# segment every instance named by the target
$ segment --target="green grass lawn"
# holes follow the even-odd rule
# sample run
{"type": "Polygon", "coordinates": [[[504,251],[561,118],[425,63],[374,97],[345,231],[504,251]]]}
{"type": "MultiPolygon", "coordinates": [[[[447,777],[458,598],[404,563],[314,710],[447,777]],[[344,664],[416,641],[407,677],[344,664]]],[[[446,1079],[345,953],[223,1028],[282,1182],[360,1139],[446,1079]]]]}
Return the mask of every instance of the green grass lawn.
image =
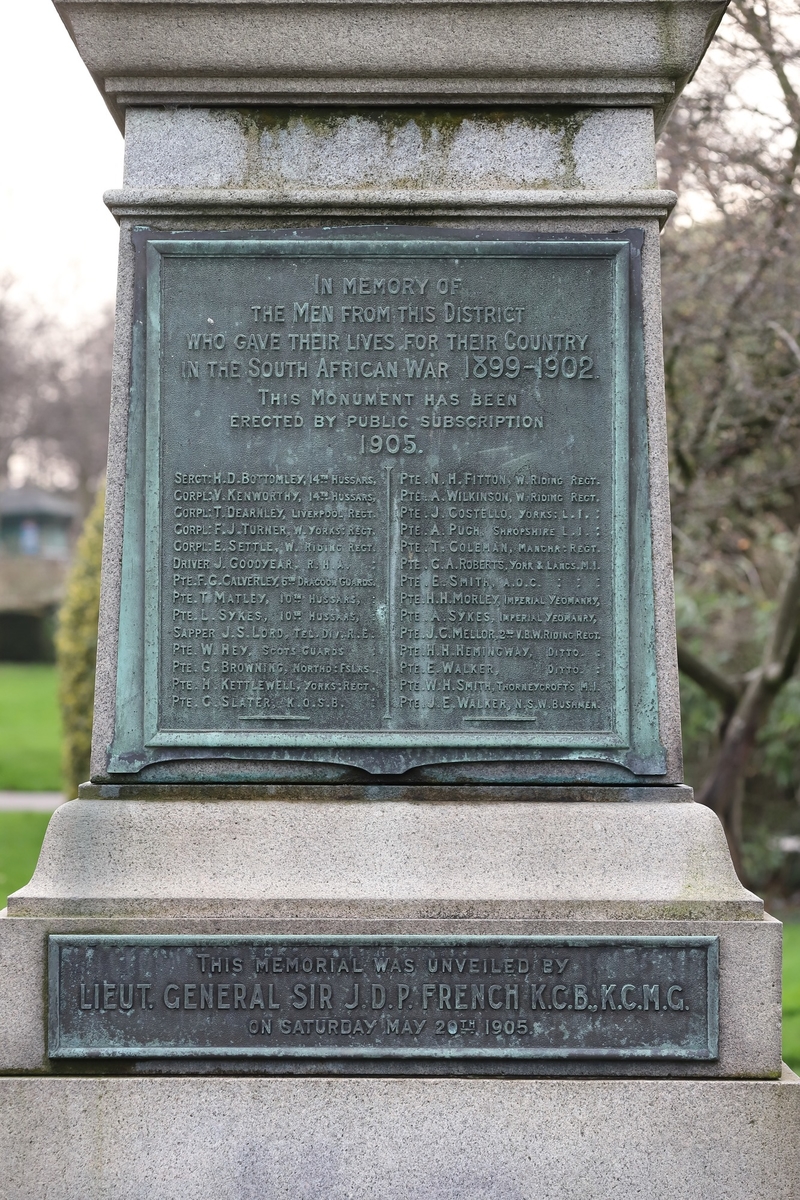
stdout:
{"type": "Polygon", "coordinates": [[[46,828],[50,819],[50,814],[45,812],[24,812],[0,811],[0,909],[5,907],[8,894],[23,886],[32,876],[46,828]]]}
{"type": "Polygon", "coordinates": [[[55,667],[36,663],[21,665],[2,663],[0,667],[0,790],[55,791],[61,789],[61,725],[57,702],[57,684],[55,667]]]}

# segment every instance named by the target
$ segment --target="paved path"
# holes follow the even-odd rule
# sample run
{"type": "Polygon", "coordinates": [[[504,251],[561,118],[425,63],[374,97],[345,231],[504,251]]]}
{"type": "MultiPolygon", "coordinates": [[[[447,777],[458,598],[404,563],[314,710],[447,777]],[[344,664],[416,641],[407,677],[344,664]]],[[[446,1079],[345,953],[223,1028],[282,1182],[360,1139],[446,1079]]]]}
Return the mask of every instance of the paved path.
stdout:
{"type": "Polygon", "coordinates": [[[0,791],[0,811],[41,811],[50,812],[65,801],[62,793],[56,792],[0,791]]]}

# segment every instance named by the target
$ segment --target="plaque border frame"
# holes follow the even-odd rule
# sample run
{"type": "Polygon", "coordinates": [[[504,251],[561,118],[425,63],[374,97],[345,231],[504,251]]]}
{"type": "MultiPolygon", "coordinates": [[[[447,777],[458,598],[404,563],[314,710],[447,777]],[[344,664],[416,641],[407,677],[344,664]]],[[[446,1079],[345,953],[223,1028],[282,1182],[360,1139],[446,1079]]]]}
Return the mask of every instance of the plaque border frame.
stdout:
{"type": "Polygon", "coordinates": [[[324,934],[227,935],[179,935],[49,934],[47,955],[48,1031],[48,1057],[56,1059],[282,1059],[367,1060],[528,1061],[670,1061],[715,1062],[719,1057],[719,935],[568,935],[546,934],[505,937],[501,935],[324,934]],[[471,1051],[453,1047],[320,1047],[274,1048],[262,1045],[249,1047],[162,1046],[128,1047],[62,1047],[60,1043],[60,953],[62,945],[137,946],[223,946],[264,944],[352,946],[357,945],[460,946],[559,946],[590,947],[595,946],[697,948],[706,949],[706,1041],[702,1052],[673,1046],[667,1051],[645,1046],[608,1048],[593,1047],[491,1048],[482,1046],[471,1051]]]}
{"type": "Polygon", "coordinates": [[[629,782],[631,774],[664,775],[665,757],[659,738],[654,652],[653,576],[648,494],[646,405],[644,395],[641,296],[641,230],[596,234],[471,231],[390,226],[286,231],[168,231],[138,228],[133,234],[137,260],[133,356],[116,697],[115,735],[108,757],[109,776],[130,775],[153,763],[192,758],[194,779],[202,760],[229,757],[273,766],[300,760],[318,765],[339,764],[390,775],[430,764],[457,764],[462,771],[472,762],[529,761],[534,775],[537,764],[584,761],[596,782],[629,782]],[[283,257],[361,255],[382,258],[414,255],[434,258],[458,253],[478,257],[601,257],[614,263],[615,378],[613,415],[615,472],[612,505],[615,526],[613,580],[617,620],[613,621],[616,730],[593,733],[486,730],[313,731],[241,730],[178,731],[158,728],[157,638],[148,614],[157,610],[160,493],[149,484],[158,455],[158,406],[161,378],[159,356],[152,350],[160,334],[161,287],[158,270],[163,255],[220,255],[219,242],[225,242],[225,254],[252,255],[254,242],[283,257]],[[134,513],[136,492],[145,495],[146,514],[134,513]],[[135,461],[137,449],[146,453],[146,470],[135,461]]]}
{"type": "MultiPolygon", "coordinates": [[[[160,450],[164,363],[160,345],[163,287],[161,271],[164,258],[249,258],[262,242],[229,238],[222,253],[208,240],[163,241],[154,237],[147,243],[147,447],[145,613],[145,737],[147,746],[279,747],[284,748],[353,747],[386,748],[455,746],[545,748],[577,746],[603,749],[628,746],[630,714],[628,670],[630,645],[627,511],[629,460],[626,434],[628,426],[628,308],[629,246],[625,243],[593,244],[576,256],[570,243],[542,243],[531,254],[530,243],[523,243],[530,258],[592,257],[611,261],[614,280],[613,341],[613,464],[611,510],[614,531],[612,569],[614,607],[610,622],[613,641],[615,729],[594,732],[577,732],[500,729],[319,730],[283,732],[279,727],[193,731],[170,728],[159,715],[160,618],[163,592],[161,572],[152,567],[161,560],[163,485],[160,450]]],[[[465,256],[465,249],[473,259],[518,259],[524,256],[498,241],[465,243],[461,240],[377,242],[366,238],[355,242],[343,238],[339,245],[310,238],[302,242],[282,241],[270,246],[270,256],[287,259],[356,257],[366,259],[465,256]]]]}

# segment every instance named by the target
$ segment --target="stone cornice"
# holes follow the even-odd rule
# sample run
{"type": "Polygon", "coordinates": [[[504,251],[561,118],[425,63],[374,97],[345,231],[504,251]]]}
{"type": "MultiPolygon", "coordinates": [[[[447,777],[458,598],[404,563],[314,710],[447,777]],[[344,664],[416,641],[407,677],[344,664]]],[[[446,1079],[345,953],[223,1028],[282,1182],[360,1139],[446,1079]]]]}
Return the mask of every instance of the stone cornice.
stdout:
{"type": "Polygon", "coordinates": [[[644,189],[630,192],[505,189],[418,190],[324,189],[271,190],[267,189],[124,189],[106,192],[104,200],[116,219],[128,218],[223,217],[285,216],[312,217],[426,216],[487,217],[495,216],[602,217],[631,219],[658,218],[662,226],[676,201],[675,192],[657,189],[644,189]]]}
{"type": "Polygon", "coordinates": [[[653,107],[660,124],[686,81],[692,75],[727,5],[724,0],[301,0],[53,0],[86,63],[120,125],[130,105],[280,105],[569,104],[653,107]]]}

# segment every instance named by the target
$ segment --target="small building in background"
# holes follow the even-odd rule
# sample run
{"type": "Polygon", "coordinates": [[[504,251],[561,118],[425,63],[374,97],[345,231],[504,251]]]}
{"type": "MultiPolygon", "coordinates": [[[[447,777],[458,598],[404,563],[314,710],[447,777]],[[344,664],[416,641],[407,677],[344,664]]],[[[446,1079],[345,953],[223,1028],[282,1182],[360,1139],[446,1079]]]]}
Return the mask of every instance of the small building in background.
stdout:
{"type": "Polygon", "coordinates": [[[22,487],[0,491],[0,661],[51,661],[53,657],[53,629],[55,614],[64,596],[69,563],[76,534],[77,505],[66,497],[33,487],[22,487]]]}

